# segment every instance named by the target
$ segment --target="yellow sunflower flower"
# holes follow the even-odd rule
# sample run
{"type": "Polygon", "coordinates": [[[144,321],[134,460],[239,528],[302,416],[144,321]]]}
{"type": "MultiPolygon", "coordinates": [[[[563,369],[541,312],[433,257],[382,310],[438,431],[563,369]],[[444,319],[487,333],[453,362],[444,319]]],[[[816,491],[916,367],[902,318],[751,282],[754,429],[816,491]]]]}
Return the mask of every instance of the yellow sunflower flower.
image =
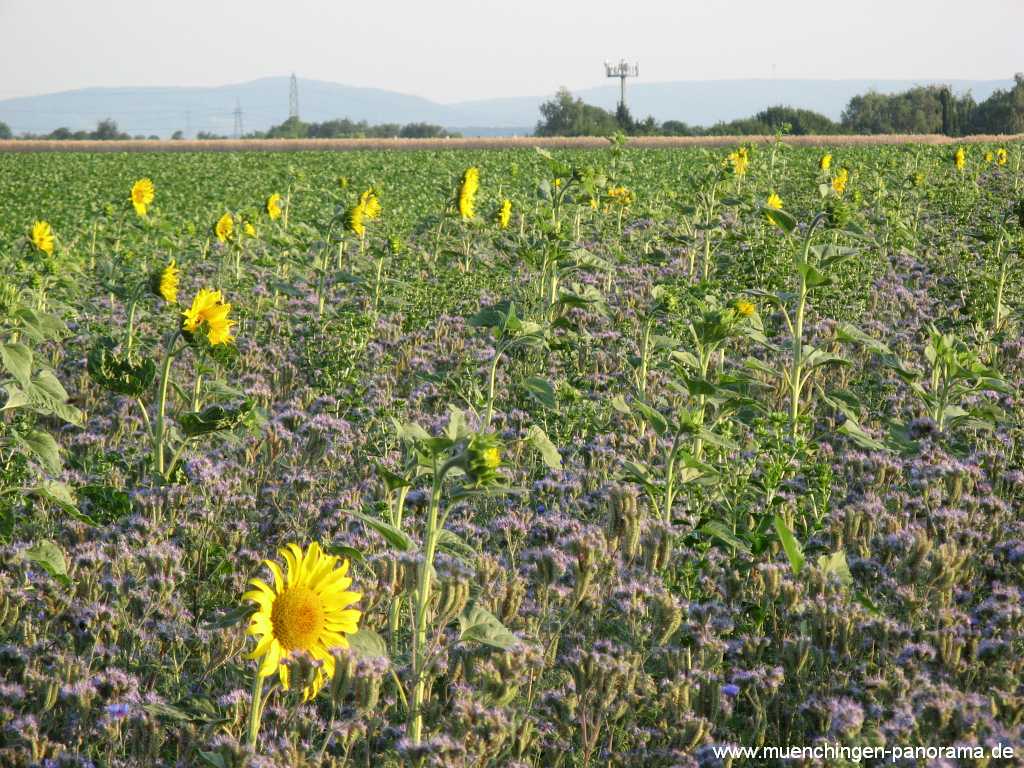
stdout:
{"type": "Polygon", "coordinates": [[[820,158],[819,163],[819,167],[821,171],[826,172],[830,170],[832,162],[833,157],[831,153],[826,153],[820,158]]]}
{"type": "Polygon", "coordinates": [[[33,245],[39,250],[51,257],[54,247],[54,235],[50,224],[45,221],[36,221],[32,227],[31,238],[33,245]]]}
{"type": "Polygon", "coordinates": [[[998,148],[995,153],[997,166],[998,165],[1002,166],[1008,164],[1008,153],[1007,149],[1003,148],[998,148]]]}
{"type": "Polygon", "coordinates": [[[294,542],[279,551],[287,566],[286,575],[276,561],[265,561],[273,576],[273,587],[260,579],[251,579],[250,584],[255,588],[243,594],[243,599],[256,603],[258,609],[251,619],[247,633],[257,638],[257,645],[248,658],[261,660],[257,675],[263,679],[278,673],[283,689],[289,689],[289,671],[286,662],[293,653],[304,652],[322,663],[311,682],[303,691],[304,700],[312,699],[335,673],[335,663],[332,650],[349,646],[346,635],[357,632],[361,611],[351,608],[363,595],[349,590],[352,580],[347,576],[350,561],[346,560],[337,568],[339,558],[325,554],[315,541],[304,551],[294,542]]]}
{"type": "Polygon", "coordinates": [[[958,171],[963,171],[966,165],[966,151],[964,147],[960,146],[955,151],[953,159],[955,167],[958,171]]]}
{"type": "Polygon", "coordinates": [[[176,266],[176,261],[172,259],[166,267],[160,273],[157,291],[162,298],[169,304],[176,304],[180,278],[180,270],[176,266]]]}
{"type": "Polygon", "coordinates": [[[136,181],[133,185],[131,191],[131,201],[135,211],[138,216],[142,217],[147,215],[148,208],[153,202],[155,198],[155,188],[153,182],[148,178],[143,178],[136,181]]]}
{"type": "Polygon", "coordinates": [[[251,222],[244,222],[243,229],[246,236],[253,238],[257,238],[257,231],[251,222]]]}
{"type": "Polygon", "coordinates": [[[749,165],[749,150],[745,147],[741,147],[729,154],[726,161],[732,166],[733,171],[736,176],[745,176],[749,165]]]}
{"type": "Polygon", "coordinates": [[[234,320],[229,319],[228,315],[231,309],[231,304],[224,301],[221,291],[203,288],[195,297],[190,308],[184,311],[182,325],[183,330],[189,333],[194,333],[205,324],[207,329],[207,337],[210,344],[214,346],[230,342],[234,338],[231,332],[232,327],[237,324],[234,320]]]}
{"type": "Polygon", "coordinates": [[[765,204],[769,208],[775,210],[782,210],[783,206],[783,202],[780,196],[776,192],[772,192],[768,197],[765,204]]]}
{"type": "Polygon", "coordinates": [[[373,189],[369,189],[364,192],[360,198],[359,204],[363,209],[365,217],[371,220],[379,218],[382,213],[382,207],[378,197],[373,189]]]}
{"type": "Polygon", "coordinates": [[[458,206],[460,214],[463,220],[470,220],[474,218],[475,214],[475,199],[479,186],[479,170],[475,167],[470,167],[465,172],[462,178],[458,193],[458,206]]]}
{"type": "Polygon", "coordinates": [[[512,202],[508,199],[504,199],[498,214],[498,222],[501,229],[507,229],[510,223],[512,211],[512,202]]]}
{"type": "Polygon", "coordinates": [[[366,215],[365,209],[362,205],[357,203],[348,210],[345,220],[345,224],[347,229],[360,237],[364,236],[366,231],[364,222],[366,215]]]}
{"type": "Polygon", "coordinates": [[[268,215],[271,220],[276,220],[281,217],[283,210],[281,206],[282,196],[278,193],[274,193],[267,199],[266,206],[266,210],[268,215]]]}
{"type": "Polygon", "coordinates": [[[756,310],[756,306],[748,300],[741,299],[736,301],[735,307],[738,314],[743,317],[750,317],[754,315],[756,310]]]}
{"type": "Polygon", "coordinates": [[[232,237],[234,230],[234,221],[231,213],[225,213],[217,222],[215,226],[215,234],[218,240],[222,243],[226,243],[232,237]]]}
{"type": "Polygon", "coordinates": [[[618,187],[613,187],[608,190],[608,195],[612,202],[616,203],[623,206],[630,206],[634,201],[634,195],[629,189],[623,186],[616,186],[618,187]]]}
{"type": "Polygon", "coordinates": [[[849,172],[847,168],[843,167],[837,173],[832,182],[832,188],[837,195],[843,195],[847,187],[849,179],[849,172]]]}
{"type": "Polygon", "coordinates": [[[984,160],[987,164],[991,164],[995,158],[993,151],[986,151],[984,155],[984,160]]]}

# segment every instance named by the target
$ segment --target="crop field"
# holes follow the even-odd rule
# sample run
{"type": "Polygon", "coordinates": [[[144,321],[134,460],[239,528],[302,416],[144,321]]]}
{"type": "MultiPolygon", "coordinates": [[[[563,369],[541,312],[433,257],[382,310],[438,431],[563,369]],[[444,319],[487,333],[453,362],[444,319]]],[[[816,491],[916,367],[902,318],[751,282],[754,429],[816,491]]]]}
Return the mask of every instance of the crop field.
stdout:
{"type": "Polygon", "coordinates": [[[1024,144],[918,145],[628,147],[614,140],[597,149],[501,149],[272,153],[0,153],[0,766],[457,767],[1012,766],[1024,759],[1024,367],[1021,250],[1024,245],[1024,144]],[[889,749],[884,758],[730,758],[724,746],[889,749]]]}

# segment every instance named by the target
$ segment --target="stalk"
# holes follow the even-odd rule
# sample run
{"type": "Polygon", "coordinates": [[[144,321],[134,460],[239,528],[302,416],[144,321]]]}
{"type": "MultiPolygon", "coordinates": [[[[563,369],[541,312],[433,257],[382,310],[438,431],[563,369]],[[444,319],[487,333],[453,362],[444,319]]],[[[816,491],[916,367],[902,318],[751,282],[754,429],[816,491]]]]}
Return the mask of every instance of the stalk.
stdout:
{"type": "Polygon", "coordinates": [[[153,458],[157,471],[162,477],[165,473],[164,444],[167,395],[170,376],[171,365],[176,353],[176,345],[181,331],[177,331],[173,336],[168,344],[162,367],[159,397],[153,444],[153,458]]]}
{"type": "Polygon", "coordinates": [[[411,739],[414,744],[420,744],[423,724],[422,707],[425,695],[425,666],[427,615],[431,585],[430,572],[436,548],[441,489],[444,469],[439,473],[434,461],[433,484],[430,507],[424,539],[424,557],[419,567],[415,612],[416,623],[413,650],[413,666],[415,681],[411,711],[411,739]]]}

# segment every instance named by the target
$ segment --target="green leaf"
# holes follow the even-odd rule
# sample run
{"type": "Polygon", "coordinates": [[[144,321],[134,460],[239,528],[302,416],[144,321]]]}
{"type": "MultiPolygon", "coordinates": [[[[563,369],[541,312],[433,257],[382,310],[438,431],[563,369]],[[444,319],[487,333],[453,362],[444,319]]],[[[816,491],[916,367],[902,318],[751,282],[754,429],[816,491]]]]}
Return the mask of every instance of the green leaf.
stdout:
{"type": "Polygon", "coordinates": [[[115,393],[131,397],[138,397],[150,387],[155,377],[156,371],[155,363],[149,357],[136,361],[128,355],[115,353],[116,344],[113,339],[106,337],[100,340],[87,356],[87,370],[91,378],[99,385],[115,393]]]}
{"type": "Polygon", "coordinates": [[[38,430],[33,430],[27,434],[19,437],[19,441],[33,453],[47,470],[55,475],[62,470],[62,464],[59,447],[54,438],[48,433],[38,430]]]}
{"type": "Polygon", "coordinates": [[[208,764],[214,768],[230,768],[221,753],[210,751],[205,751],[199,750],[198,755],[208,764]]]}
{"type": "Polygon", "coordinates": [[[412,551],[416,549],[415,543],[406,533],[384,521],[355,511],[350,511],[349,514],[361,521],[380,535],[396,550],[404,552],[412,551]]]}
{"type": "Polygon", "coordinates": [[[228,629],[248,621],[251,615],[257,611],[258,606],[253,603],[245,603],[228,610],[216,617],[204,622],[203,627],[208,630],[228,629]]]}
{"type": "Polygon", "coordinates": [[[841,323],[837,330],[837,337],[840,341],[857,343],[874,352],[885,355],[891,355],[892,353],[888,346],[882,342],[870,336],[860,329],[849,323],[841,323]]]}
{"type": "Polygon", "coordinates": [[[724,522],[717,520],[707,522],[699,528],[702,533],[718,540],[732,548],[747,553],[751,552],[749,544],[736,536],[732,531],[724,522]]]}
{"type": "Polygon", "coordinates": [[[543,429],[537,425],[533,425],[529,430],[525,440],[539,452],[544,463],[552,470],[560,470],[562,467],[562,460],[557,448],[551,441],[543,429]]]}
{"type": "Polygon", "coordinates": [[[456,534],[446,529],[442,529],[438,535],[438,547],[447,551],[453,555],[464,561],[471,562],[475,560],[478,553],[472,547],[456,534]]]}
{"type": "Polygon", "coordinates": [[[66,586],[70,585],[71,581],[67,574],[67,566],[64,554],[57,544],[49,540],[42,540],[23,551],[23,557],[30,562],[40,567],[59,582],[66,586]]]}
{"type": "Polygon", "coordinates": [[[478,604],[474,604],[469,607],[459,616],[460,640],[465,641],[474,641],[503,650],[509,650],[517,643],[517,639],[495,616],[486,609],[478,604]]]}
{"type": "Polygon", "coordinates": [[[821,555],[817,560],[817,564],[820,569],[827,574],[835,574],[844,587],[848,587],[852,585],[853,579],[850,571],[848,565],[845,552],[841,551],[837,551],[831,555],[821,555]]]}
{"type": "Polygon", "coordinates": [[[773,519],[773,523],[788,559],[794,574],[799,575],[804,565],[805,559],[801,546],[781,516],[775,515],[773,519]]]}
{"type": "Polygon", "coordinates": [[[66,484],[59,481],[47,480],[31,489],[31,492],[39,495],[72,510],[77,511],[77,503],[72,489],[66,484]]]}
{"type": "Polygon", "coordinates": [[[848,417],[845,422],[837,429],[837,432],[846,436],[859,446],[866,449],[880,451],[889,451],[889,448],[883,443],[867,434],[857,422],[857,421],[848,417]]]}
{"type": "Polygon", "coordinates": [[[357,632],[346,636],[350,648],[358,655],[364,657],[389,657],[387,646],[383,638],[376,631],[362,626],[357,632]]]}
{"type": "Polygon", "coordinates": [[[550,383],[545,379],[540,377],[532,376],[523,381],[523,385],[529,394],[538,400],[541,404],[550,409],[554,409],[557,403],[554,389],[550,383]]]}
{"type": "Polygon", "coordinates": [[[251,399],[247,399],[240,404],[236,406],[209,405],[201,411],[184,413],[179,416],[179,423],[182,431],[186,437],[194,437],[219,431],[230,430],[245,422],[253,410],[255,402],[251,399]]]}
{"type": "Polygon", "coordinates": [[[768,207],[761,207],[760,210],[772,223],[787,233],[791,233],[797,226],[797,221],[792,215],[784,211],[768,207]]]}
{"type": "Polygon", "coordinates": [[[12,410],[29,405],[29,399],[23,390],[15,386],[7,386],[0,389],[4,394],[4,398],[0,407],[0,411],[8,410],[12,410]]]}
{"type": "Polygon", "coordinates": [[[646,403],[640,400],[634,400],[632,406],[633,410],[638,411],[651,426],[658,436],[663,436],[668,430],[668,423],[664,416],[646,403]]]}
{"type": "Polygon", "coordinates": [[[32,350],[24,344],[13,342],[0,345],[0,360],[5,368],[16,380],[23,387],[27,387],[31,379],[31,367],[33,356],[32,350]]]}

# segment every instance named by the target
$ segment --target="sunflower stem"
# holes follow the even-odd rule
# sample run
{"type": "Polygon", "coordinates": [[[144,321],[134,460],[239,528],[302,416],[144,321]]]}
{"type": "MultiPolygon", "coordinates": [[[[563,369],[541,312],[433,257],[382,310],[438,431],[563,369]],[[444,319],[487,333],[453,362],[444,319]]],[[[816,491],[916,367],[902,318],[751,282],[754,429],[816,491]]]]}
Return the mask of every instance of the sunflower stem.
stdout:
{"type": "Polygon", "coordinates": [[[252,697],[248,733],[248,745],[255,751],[257,743],[262,713],[263,678],[259,674],[258,669],[254,676],[254,683],[252,691],[252,697]]]}
{"type": "Polygon", "coordinates": [[[156,470],[160,476],[165,476],[165,466],[164,447],[166,416],[166,407],[171,366],[173,360],[176,353],[176,345],[181,331],[177,331],[168,343],[162,369],[157,413],[153,439],[153,460],[156,470]]]}
{"type": "Polygon", "coordinates": [[[411,720],[411,740],[416,745],[421,742],[423,721],[422,708],[426,690],[425,671],[425,662],[427,618],[431,585],[431,571],[437,540],[437,533],[441,490],[444,472],[438,471],[435,458],[433,477],[433,484],[430,507],[424,539],[424,557],[419,567],[415,614],[416,626],[413,649],[413,664],[415,683],[412,706],[410,710],[411,720]]]}

